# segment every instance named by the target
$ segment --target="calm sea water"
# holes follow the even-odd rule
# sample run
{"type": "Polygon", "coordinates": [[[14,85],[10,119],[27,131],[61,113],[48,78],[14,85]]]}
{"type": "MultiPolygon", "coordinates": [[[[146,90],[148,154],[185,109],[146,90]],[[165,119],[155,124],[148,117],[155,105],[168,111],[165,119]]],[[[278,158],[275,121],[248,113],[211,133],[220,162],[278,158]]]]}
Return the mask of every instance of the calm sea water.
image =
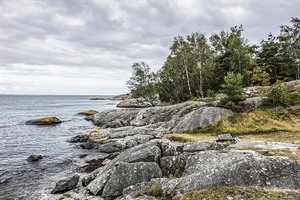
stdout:
{"type": "Polygon", "coordinates": [[[0,199],[6,200],[15,199],[46,199],[55,184],[55,182],[63,176],[73,173],[76,165],[74,159],[87,152],[73,144],[68,143],[67,140],[76,135],[90,131],[96,128],[91,122],[84,120],[84,116],[76,115],[79,112],[90,109],[99,111],[111,109],[115,109],[116,101],[105,100],[97,101],[91,101],[90,98],[96,96],[51,96],[45,95],[41,96],[25,95],[0,95],[0,195],[0,199]],[[64,123],[54,126],[41,126],[25,125],[24,122],[28,120],[44,117],[45,116],[56,116],[61,119],[64,123]],[[26,158],[32,154],[39,154],[43,155],[43,159],[36,163],[27,163],[26,158]]]}

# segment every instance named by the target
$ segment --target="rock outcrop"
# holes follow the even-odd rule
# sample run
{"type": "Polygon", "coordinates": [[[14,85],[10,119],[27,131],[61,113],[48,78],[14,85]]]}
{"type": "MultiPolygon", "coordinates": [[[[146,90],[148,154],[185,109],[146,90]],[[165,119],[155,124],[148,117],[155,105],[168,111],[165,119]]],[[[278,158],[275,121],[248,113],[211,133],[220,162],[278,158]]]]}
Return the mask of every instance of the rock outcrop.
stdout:
{"type": "MultiPolygon", "coordinates": [[[[96,152],[105,152],[107,156],[91,158],[84,156],[85,165],[79,168],[83,172],[92,172],[81,179],[82,188],[92,194],[105,199],[135,199],[137,195],[141,195],[140,199],[152,199],[151,195],[155,193],[167,197],[171,197],[197,190],[222,187],[257,186],[266,188],[293,189],[300,189],[300,164],[292,158],[268,155],[259,150],[263,149],[291,151],[298,154],[299,146],[295,144],[255,141],[257,142],[242,142],[228,134],[221,134],[216,140],[185,143],[174,143],[164,138],[164,133],[183,133],[188,130],[201,126],[205,126],[215,123],[223,117],[233,115],[232,111],[223,108],[208,106],[205,102],[188,102],[170,106],[127,109],[121,109],[101,112],[91,115],[91,119],[100,129],[74,137],[70,141],[88,149],[92,148],[96,152]]],[[[261,99],[251,99],[255,102],[261,99]]]]}
{"type": "Polygon", "coordinates": [[[124,126],[133,126],[138,127],[145,126],[149,126],[152,128],[167,130],[170,132],[183,132],[187,130],[192,129],[199,126],[204,126],[209,125],[216,122],[222,118],[222,117],[229,116],[233,114],[231,110],[215,107],[207,107],[205,102],[196,102],[190,101],[184,103],[168,106],[157,107],[153,107],[141,109],[126,109],[106,111],[93,115],[92,122],[101,128],[116,128],[124,126]]]}
{"type": "Polygon", "coordinates": [[[140,98],[138,99],[129,99],[123,100],[116,105],[116,107],[121,108],[141,108],[152,107],[153,105],[149,102],[144,99],[140,98]]]}
{"type": "Polygon", "coordinates": [[[165,195],[172,196],[202,189],[232,186],[258,186],[271,188],[275,187],[285,189],[300,189],[300,164],[286,157],[270,157],[261,155],[253,151],[231,151],[227,152],[213,151],[203,151],[195,154],[175,156],[161,159],[163,169],[162,170],[165,175],[175,174],[180,175],[180,177],[164,178],[152,179],[151,181],[137,184],[129,187],[123,190],[124,199],[135,195],[141,191],[151,191],[152,188],[159,186],[165,195]]]}
{"type": "Polygon", "coordinates": [[[289,91],[293,91],[300,90],[300,80],[295,80],[287,82],[284,83],[287,88],[289,91]]]}
{"type": "Polygon", "coordinates": [[[52,117],[46,117],[38,119],[30,120],[25,122],[26,125],[54,125],[62,123],[62,122],[59,118],[51,116],[52,117]]]}
{"type": "Polygon", "coordinates": [[[121,189],[118,189],[118,195],[109,189],[105,189],[106,187],[109,188],[113,186],[107,184],[109,183],[114,184],[123,178],[116,176],[121,172],[119,167],[122,162],[121,166],[129,167],[125,175],[131,177],[125,185],[121,184],[117,187],[122,187],[122,190],[127,187],[141,182],[150,180],[152,178],[157,178],[162,176],[162,173],[160,169],[158,164],[162,156],[170,156],[176,154],[175,146],[171,144],[168,140],[154,140],[135,147],[123,152],[105,166],[95,171],[83,179],[83,185],[87,185],[88,190],[95,195],[101,195],[107,197],[112,197],[119,196],[121,189]],[[137,164],[132,165],[128,165],[123,163],[135,163],[137,164]]]}

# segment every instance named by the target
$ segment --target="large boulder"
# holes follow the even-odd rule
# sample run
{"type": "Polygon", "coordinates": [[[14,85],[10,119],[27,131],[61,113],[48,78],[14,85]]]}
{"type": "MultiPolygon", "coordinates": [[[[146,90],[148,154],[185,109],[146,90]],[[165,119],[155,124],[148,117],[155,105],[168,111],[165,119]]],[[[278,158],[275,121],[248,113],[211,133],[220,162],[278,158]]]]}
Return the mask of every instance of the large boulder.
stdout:
{"type": "Polygon", "coordinates": [[[262,103],[264,98],[262,97],[250,97],[252,98],[248,98],[244,101],[243,102],[247,107],[249,109],[256,109],[260,107],[261,107],[262,103]]]}
{"type": "Polygon", "coordinates": [[[120,154],[114,159],[106,165],[105,166],[94,171],[94,172],[83,178],[83,185],[87,185],[91,184],[96,185],[104,178],[108,176],[105,175],[107,175],[116,163],[121,162],[131,163],[142,162],[152,162],[159,163],[161,157],[164,156],[172,156],[176,154],[176,147],[170,141],[166,140],[155,139],[144,144],[139,145],[125,151],[120,154]]]}
{"type": "Polygon", "coordinates": [[[295,81],[290,81],[285,83],[285,85],[289,91],[293,91],[300,90],[300,80],[293,80],[295,81]]]}
{"type": "Polygon", "coordinates": [[[120,162],[122,163],[117,163],[113,172],[110,178],[106,184],[103,190],[102,195],[104,197],[116,197],[122,194],[124,188],[126,188],[129,186],[139,183],[151,180],[153,178],[159,178],[163,175],[162,174],[161,170],[158,164],[153,162],[144,162],[132,163],[128,163],[120,162]]]}
{"type": "Polygon", "coordinates": [[[30,120],[25,122],[26,125],[54,125],[62,123],[62,122],[59,118],[51,116],[52,117],[46,117],[38,119],[30,120]]]}
{"type": "Polygon", "coordinates": [[[87,187],[88,191],[95,195],[101,195],[104,197],[116,197],[122,194],[123,189],[131,185],[134,185],[138,183],[151,180],[153,178],[157,178],[162,176],[162,173],[160,169],[158,164],[154,162],[140,162],[134,163],[117,162],[115,165],[108,169],[104,172],[96,179],[90,183],[87,187]]]}
{"type": "Polygon", "coordinates": [[[147,108],[140,110],[140,111],[135,118],[131,121],[131,125],[135,126],[139,126],[154,125],[161,128],[165,129],[170,130],[186,115],[191,112],[198,109],[202,106],[206,105],[206,102],[201,102],[190,101],[182,103],[168,106],[158,107],[147,108]]]}
{"type": "Polygon", "coordinates": [[[71,177],[61,180],[59,180],[56,184],[55,188],[53,189],[51,193],[52,193],[52,194],[65,192],[73,189],[76,188],[79,180],[79,176],[75,174],[71,177]]]}
{"type": "Polygon", "coordinates": [[[152,179],[151,181],[137,184],[135,186],[131,186],[123,190],[123,195],[126,197],[135,195],[140,191],[148,191],[152,188],[158,185],[164,194],[172,196],[198,190],[212,188],[238,186],[257,186],[269,188],[296,189],[300,189],[300,164],[286,157],[264,156],[252,151],[231,151],[227,152],[213,151],[203,151],[196,154],[191,154],[184,158],[183,155],[161,159],[164,175],[174,174],[177,165],[180,169],[181,177],[177,178],[172,177],[170,178],[164,178],[152,179]],[[185,166],[183,170],[182,166],[185,166]]]}
{"type": "Polygon", "coordinates": [[[126,126],[143,126],[152,125],[153,128],[161,128],[169,130],[173,128],[184,116],[193,111],[198,109],[203,106],[207,104],[204,102],[199,102],[190,101],[170,106],[154,107],[139,109],[122,109],[106,111],[93,115],[92,121],[96,125],[102,128],[116,128],[126,126]]]}
{"type": "Polygon", "coordinates": [[[223,117],[233,115],[232,111],[227,109],[215,107],[203,107],[191,112],[184,116],[172,130],[172,132],[176,132],[179,133],[201,126],[207,126],[211,124],[215,123],[223,117]]]}
{"type": "Polygon", "coordinates": [[[253,152],[233,152],[225,153],[210,151],[205,152],[201,152],[188,158],[186,162],[186,167],[182,177],[177,184],[175,193],[185,193],[196,190],[226,186],[253,186],[274,187],[290,189],[300,189],[300,166],[297,162],[285,157],[269,157],[260,155],[253,152]]]}
{"type": "Polygon", "coordinates": [[[138,99],[127,99],[120,102],[116,105],[116,107],[123,108],[141,108],[152,107],[153,105],[149,102],[144,99],[140,98],[138,99]]]}

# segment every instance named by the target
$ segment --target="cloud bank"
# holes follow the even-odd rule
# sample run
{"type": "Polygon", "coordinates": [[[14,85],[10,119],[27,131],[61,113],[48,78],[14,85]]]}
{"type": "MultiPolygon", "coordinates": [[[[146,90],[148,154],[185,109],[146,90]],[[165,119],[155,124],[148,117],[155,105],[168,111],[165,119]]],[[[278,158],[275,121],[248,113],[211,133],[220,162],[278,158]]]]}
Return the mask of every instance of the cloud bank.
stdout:
{"type": "Polygon", "coordinates": [[[243,35],[256,45],[270,33],[278,34],[280,24],[289,24],[291,17],[300,17],[300,0],[266,0],[262,1],[254,0],[203,0],[195,1],[171,0],[167,1],[135,0],[42,0],[5,0],[0,3],[1,9],[1,52],[0,93],[5,94],[117,94],[127,92],[125,83],[131,75],[131,66],[134,62],[145,61],[154,70],[160,69],[169,53],[169,48],[174,37],[179,35],[184,36],[197,31],[204,33],[208,36],[212,33],[217,33],[223,29],[227,30],[232,26],[243,24],[245,30],[243,35]]]}

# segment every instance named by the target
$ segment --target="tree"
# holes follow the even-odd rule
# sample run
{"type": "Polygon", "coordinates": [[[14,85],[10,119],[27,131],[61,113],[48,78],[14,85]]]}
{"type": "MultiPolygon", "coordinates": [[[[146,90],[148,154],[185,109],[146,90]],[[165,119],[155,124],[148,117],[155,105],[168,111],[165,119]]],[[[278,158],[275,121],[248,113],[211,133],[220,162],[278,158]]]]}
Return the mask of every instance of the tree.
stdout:
{"type": "Polygon", "coordinates": [[[222,84],[222,88],[221,90],[225,95],[226,93],[226,97],[221,100],[221,104],[227,106],[234,108],[232,107],[238,106],[241,101],[245,100],[245,99],[242,94],[243,90],[243,76],[239,73],[236,74],[232,72],[228,72],[226,76],[224,78],[224,84],[222,84]]]}
{"type": "Polygon", "coordinates": [[[138,97],[151,98],[153,97],[155,93],[154,88],[154,73],[150,72],[150,66],[143,62],[138,62],[140,63],[134,63],[132,66],[132,75],[130,78],[127,82],[127,87],[131,90],[132,96],[136,98],[138,97]]]}
{"type": "Polygon", "coordinates": [[[257,66],[253,68],[253,69],[250,73],[251,77],[251,81],[252,85],[255,85],[266,86],[270,85],[270,74],[268,72],[269,70],[267,66],[262,67],[258,66],[257,66]]]}
{"type": "Polygon", "coordinates": [[[253,56],[256,46],[248,45],[248,40],[242,36],[243,29],[242,25],[238,26],[230,27],[230,32],[221,31],[220,34],[213,34],[210,38],[211,43],[214,51],[216,65],[218,72],[221,77],[219,78],[220,82],[226,74],[226,73],[230,71],[236,73],[240,73],[244,78],[243,82],[245,85],[249,85],[248,75],[248,71],[251,66],[254,65],[253,60],[253,56]]]}
{"type": "Polygon", "coordinates": [[[183,64],[181,65],[184,67],[186,79],[188,89],[190,97],[194,96],[192,94],[192,93],[189,74],[188,59],[189,47],[187,43],[184,39],[183,37],[179,36],[174,38],[173,44],[170,48],[171,52],[171,55],[178,57],[178,61],[183,64]]]}
{"type": "Polygon", "coordinates": [[[257,53],[257,65],[266,68],[266,72],[270,74],[270,82],[272,83],[277,82],[275,81],[279,79],[283,79],[285,78],[281,76],[284,64],[285,64],[284,59],[280,53],[280,45],[277,37],[273,36],[272,33],[269,33],[268,38],[267,40],[262,40],[260,44],[260,48],[258,52],[257,53]]]}
{"type": "Polygon", "coordinates": [[[281,25],[280,28],[281,28],[280,32],[279,41],[280,41],[281,53],[290,60],[288,68],[285,69],[287,73],[285,74],[287,75],[289,79],[300,79],[300,19],[298,18],[292,18],[291,23],[292,21],[292,26],[285,25],[281,25]],[[293,71],[290,73],[288,72],[293,71]]]}
{"type": "Polygon", "coordinates": [[[190,45],[191,53],[197,65],[197,67],[199,75],[199,87],[198,92],[199,96],[203,98],[204,96],[205,90],[204,92],[205,74],[207,71],[207,67],[211,66],[212,60],[212,51],[204,34],[196,32],[197,33],[193,33],[187,37],[188,44],[190,45]]]}

